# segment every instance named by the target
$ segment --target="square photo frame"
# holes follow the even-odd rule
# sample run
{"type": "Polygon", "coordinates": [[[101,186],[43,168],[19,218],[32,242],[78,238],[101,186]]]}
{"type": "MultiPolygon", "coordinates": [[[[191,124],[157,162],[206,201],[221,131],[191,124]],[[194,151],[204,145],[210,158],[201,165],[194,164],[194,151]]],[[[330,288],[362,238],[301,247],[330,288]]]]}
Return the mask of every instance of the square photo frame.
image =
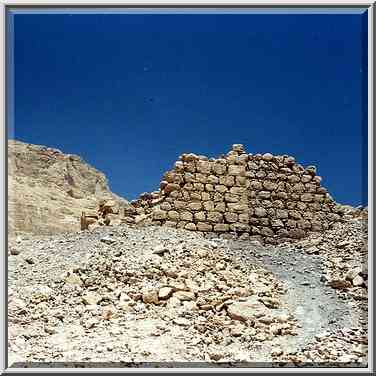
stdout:
{"type": "Polygon", "coordinates": [[[4,373],[26,372],[249,372],[272,373],[373,372],[373,261],[373,2],[210,3],[154,3],[100,2],[27,4],[2,1],[3,39],[3,193],[3,254],[2,369],[4,373]]]}

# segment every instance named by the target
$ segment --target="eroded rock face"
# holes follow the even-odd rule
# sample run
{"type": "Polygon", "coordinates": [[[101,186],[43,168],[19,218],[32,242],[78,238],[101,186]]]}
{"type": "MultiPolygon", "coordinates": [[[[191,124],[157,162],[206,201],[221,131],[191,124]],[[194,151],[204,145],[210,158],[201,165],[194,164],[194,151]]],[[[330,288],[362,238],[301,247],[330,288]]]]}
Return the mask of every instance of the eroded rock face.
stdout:
{"type": "Polygon", "coordinates": [[[88,212],[97,209],[99,200],[104,198],[116,200],[122,206],[126,205],[127,201],[112,193],[109,188],[105,175],[88,164],[78,156],[63,153],[59,150],[42,146],[29,144],[13,140],[8,140],[8,213],[9,223],[8,232],[10,237],[27,233],[42,235],[73,231],[78,231],[80,227],[80,216],[83,211],[88,212]]]}

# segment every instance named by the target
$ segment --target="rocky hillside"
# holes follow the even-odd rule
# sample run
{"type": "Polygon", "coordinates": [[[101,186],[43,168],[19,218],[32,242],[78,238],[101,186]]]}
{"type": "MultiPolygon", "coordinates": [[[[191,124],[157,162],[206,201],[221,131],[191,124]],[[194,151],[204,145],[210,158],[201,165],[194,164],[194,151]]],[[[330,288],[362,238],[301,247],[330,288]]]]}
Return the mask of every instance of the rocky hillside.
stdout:
{"type": "Polygon", "coordinates": [[[9,220],[8,231],[10,237],[21,234],[28,233],[43,235],[79,230],[80,226],[79,220],[82,211],[91,211],[96,209],[101,198],[115,199],[121,207],[127,205],[127,201],[111,192],[105,175],[88,164],[77,155],[65,154],[59,150],[43,146],[29,144],[13,140],[8,140],[8,216],[9,220]]]}
{"type": "Polygon", "coordinates": [[[162,226],[140,225],[101,226],[93,230],[49,236],[24,236],[10,241],[8,252],[9,340],[8,344],[9,364],[15,367],[154,367],[290,367],[367,367],[367,318],[368,272],[366,268],[367,242],[367,211],[354,211],[331,229],[298,242],[266,246],[256,241],[204,237],[202,233],[162,226]]]}

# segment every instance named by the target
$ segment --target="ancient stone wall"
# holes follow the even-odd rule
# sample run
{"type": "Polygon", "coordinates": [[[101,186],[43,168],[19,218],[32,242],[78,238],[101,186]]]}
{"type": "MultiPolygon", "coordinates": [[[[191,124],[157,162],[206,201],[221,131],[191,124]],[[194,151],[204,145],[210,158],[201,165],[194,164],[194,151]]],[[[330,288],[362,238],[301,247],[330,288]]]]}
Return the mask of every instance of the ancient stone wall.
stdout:
{"type": "Polygon", "coordinates": [[[316,174],[316,169],[313,165],[305,168],[298,164],[292,156],[274,156],[268,153],[254,155],[246,153],[242,145],[236,144],[226,156],[216,159],[190,154],[183,154],[172,170],[165,174],[159,191],[143,195],[133,203],[134,209],[137,214],[152,212],[152,223],[197,231],[223,233],[234,232],[244,238],[256,238],[267,243],[275,243],[304,237],[310,231],[321,231],[329,228],[331,224],[341,219],[341,207],[336,204],[325,188],[321,186],[321,177],[316,174]]]}

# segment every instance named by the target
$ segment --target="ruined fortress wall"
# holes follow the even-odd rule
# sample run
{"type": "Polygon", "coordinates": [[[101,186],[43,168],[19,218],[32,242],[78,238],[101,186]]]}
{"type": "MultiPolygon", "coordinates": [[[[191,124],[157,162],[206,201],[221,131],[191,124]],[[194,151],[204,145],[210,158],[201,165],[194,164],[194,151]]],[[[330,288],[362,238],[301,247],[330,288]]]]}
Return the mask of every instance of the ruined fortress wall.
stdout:
{"type": "Polygon", "coordinates": [[[268,153],[252,155],[245,152],[242,145],[236,143],[228,154],[218,159],[210,159],[192,154],[183,154],[172,170],[166,173],[160,187],[159,197],[143,195],[136,206],[140,206],[140,201],[148,202],[151,208],[153,223],[196,231],[223,233],[236,232],[244,238],[260,238],[267,243],[272,243],[305,237],[308,231],[321,231],[329,228],[331,224],[341,219],[340,210],[325,188],[321,186],[321,177],[316,175],[316,169],[313,165],[305,168],[295,162],[294,158],[286,155],[274,156],[268,153]]]}

